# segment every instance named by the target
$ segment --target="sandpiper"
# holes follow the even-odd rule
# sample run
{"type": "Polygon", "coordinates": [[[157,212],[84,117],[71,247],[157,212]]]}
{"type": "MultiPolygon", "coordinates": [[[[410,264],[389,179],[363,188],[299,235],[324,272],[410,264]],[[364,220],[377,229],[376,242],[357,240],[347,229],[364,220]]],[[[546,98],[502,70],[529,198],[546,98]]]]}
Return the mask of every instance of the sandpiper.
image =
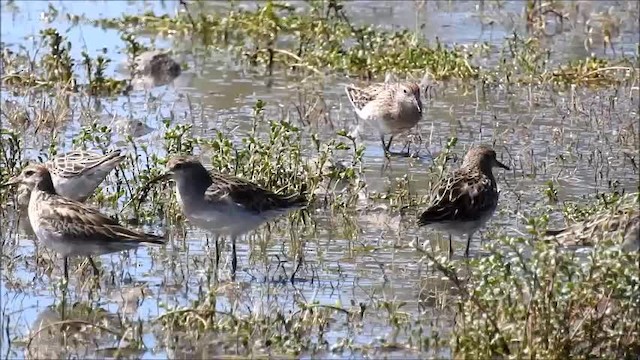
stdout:
{"type": "Polygon", "coordinates": [[[171,57],[169,53],[158,50],[150,50],[137,55],[133,63],[135,65],[133,71],[134,79],[134,84],[140,87],[153,87],[166,85],[170,83],[182,73],[182,69],[179,63],[171,57]]]}
{"type": "Polygon", "coordinates": [[[167,165],[168,171],[162,178],[172,178],[176,183],[176,197],[186,217],[197,226],[211,231],[216,234],[224,236],[230,236],[232,241],[232,274],[235,275],[237,265],[236,238],[255,229],[265,222],[294,210],[307,206],[307,200],[302,194],[286,195],[277,194],[253,183],[239,178],[207,170],[196,158],[185,156],[175,156],[169,160],[167,165]]]}
{"type": "MultiPolygon", "coordinates": [[[[99,153],[90,151],[72,151],[55,157],[44,164],[49,171],[56,193],[64,197],[74,200],[83,202],[94,192],[97,187],[116,166],[126,158],[121,154],[120,150],[115,150],[103,155],[99,153]]],[[[27,206],[29,202],[31,186],[30,183],[24,183],[19,185],[18,194],[18,203],[22,206],[27,206]]]]}
{"type": "Polygon", "coordinates": [[[99,270],[90,256],[111,253],[135,248],[143,244],[165,244],[161,237],[130,230],[120,225],[117,221],[82,203],[57,194],[50,172],[47,167],[41,164],[27,165],[19,175],[9,180],[5,185],[21,183],[32,188],[28,209],[29,220],[36,236],[45,246],[60,254],[64,259],[64,276],[68,282],[68,256],[87,256],[95,274],[99,275],[99,270]]]}
{"type": "Polygon", "coordinates": [[[640,251],[640,211],[633,208],[598,213],[582,221],[570,225],[561,229],[547,230],[545,234],[551,236],[560,244],[566,246],[590,246],[606,239],[621,240],[621,248],[626,251],[633,252],[640,251]]]}
{"type": "Polygon", "coordinates": [[[346,94],[357,115],[365,124],[369,124],[378,131],[385,154],[391,154],[390,147],[394,136],[409,130],[415,126],[422,117],[423,111],[419,85],[413,82],[399,83],[386,83],[374,84],[362,89],[352,85],[345,86],[346,94]],[[385,143],[384,135],[391,134],[389,142],[385,143]]]}
{"type": "Polygon", "coordinates": [[[464,158],[461,168],[454,171],[444,178],[435,189],[435,197],[430,207],[421,214],[418,221],[419,226],[427,225],[438,230],[449,232],[449,255],[453,255],[453,251],[451,235],[467,235],[467,240],[465,256],[469,255],[470,242],[473,234],[487,222],[496,210],[499,196],[496,181],[492,172],[492,168],[499,167],[509,170],[510,168],[497,160],[495,150],[485,145],[471,147],[464,158]]]}

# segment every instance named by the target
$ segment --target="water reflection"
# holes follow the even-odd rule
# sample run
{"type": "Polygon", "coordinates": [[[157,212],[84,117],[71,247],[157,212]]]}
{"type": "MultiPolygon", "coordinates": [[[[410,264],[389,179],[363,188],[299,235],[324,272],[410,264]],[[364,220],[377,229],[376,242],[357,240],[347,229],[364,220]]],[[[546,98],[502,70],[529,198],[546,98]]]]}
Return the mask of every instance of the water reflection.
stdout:
{"type": "Polygon", "coordinates": [[[40,312],[31,326],[31,330],[26,338],[25,359],[46,359],[74,357],[79,358],[89,358],[118,355],[123,356],[140,356],[143,352],[138,346],[137,339],[133,339],[134,334],[125,332],[125,328],[122,317],[115,313],[88,303],[77,303],[70,306],[50,306],[40,312]]]}
{"type": "MultiPolygon", "coordinates": [[[[238,245],[244,268],[240,293],[255,296],[249,305],[263,302],[288,309],[294,298],[324,304],[374,304],[393,299],[409,303],[403,310],[413,319],[437,317],[449,327],[454,314],[439,313],[448,285],[421,267],[421,254],[415,247],[424,243],[436,250],[446,242],[438,233],[418,230],[411,209],[399,209],[370,200],[372,192],[384,197],[403,178],[412,197],[426,196],[429,186],[432,160],[396,159],[386,165],[375,134],[365,131],[362,140],[367,147],[363,161],[365,187],[359,192],[356,209],[347,211],[322,208],[348,184],[329,175],[352,167],[351,152],[337,153],[329,161],[310,160],[311,166],[321,166],[326,177],[316,195],[325,202],[311,214],[311,223],[297,228],[299,244],[290,240],[288,223],[263,230],[238,245]],[[286,281],[295,269],[298,254],[305,256],[294,285],[286,281]]],[[[514,172],[497,175],[501,188],[500,208],[489,226],[489,234],[522,230],[521,217],[532,204],[547,203],[543,190],[549,180],[558,188],[559,203],[570,200],[584,201],[595,192],[610,189],[609,179],[616,179],[621,189],[637,190],[637,127],[638,89],[577,89],[572,95],[555,88],[544,89],[435,82],[424,102],[427,113],[414,137],[421,139],[420,149],[435,158],[445,147],[450,135],[459,138],[452,157],[463,154],[470,144],[482,142],[503,145],[514,172]],[[614,138],[627,144],[623,150],[610,145],[614,138]]],[[[11,336],[30,326],[31,345],[4,342],[0,347],[18,349],[31,358],[130,356],[190,358],[267,352],[262,344],[237,344],[234,337],[210,332],[199,338],[185,333],[167,333],[158,328],[144,327],[146,349],[141,351],[133,341],[118,341],[128,328],[118,318],[154,319],[168,307],[187,305],[209,286],[211,256],[206,234],[193,229],[181,233],[177,226],[167,225],[177,236],[169,251],[133,257],[112,271],[132,272],[135,284],[119,284],[96,290],[106,303],[82,303],[65,311],[66,325],[58,308],[46,307],[36,320],[15,298],[23,296],[46,305],[61,294],[55,291],[57,277],[41,275],[46,252],[39,251],[26,216],[7,221],[7,208],[2,214],[3,259],[18,259],[11,265],[3,263],[3,305],[19,319],[19,325],[9,330],[11,336]],[[17,242],[17,227],[26,241],[17,242]],[[34,261],[37,251],[45,255],[34,261]]],[[[314,85],[282,72],[266,77],[260,71],[245,68],[226,52],[214,52],[196,60],[191,44],[159,38],[155,45],[175,52],[176,64],[187,63],[190,70],[180,71],[164,52],[151,52],[141,63],[140,85],[148,92],[132,92],[130,97],[101,100],[103,106],[95,111],[112,111],[101,119],[125,137],[162,136],[163,127],[155,119],[170,119],[176,123],[193,125],[193,135],[209,137],[218,129],[238,144],[251,126],[251,109],[257,99],[265,100],[272,119],[285,117],[304,127],[304,135],[318,131],[321,141],[336,139],[336,130],[352,126],[355,117],[344,97],[343,86],[352,80],[341,75],[327,76],[314,85]],[[151,65],[154,58],[162,65],[151,65]]],[[[522,17],[523,2],[506,0],[488,25],[491,2],[484,2],[483,18],[476,18],[476,2],[430,2],[418,10],[414,2],[364,1],[344,3],[357,23],[377,24],[390,28],[401,26],[419,29],[425,37],[448,45],[486,40],[495,45],[502,43],[522,17]]],[[[374,312],[361,329],[350,328],[339,319],[325,333],[332,344],[348,336],[363,344],[372,344],[394,331],[383,312],[374,312]]],[[[603,40],[594,35],[594,48],[585,49],[581,25],[588,21],[589,11],[576,20],[580,26],[545,40],[558,58],[583,58],[587,53],[605,54],[595,43],[603,40]]],[[[48,3],[15,2],[24,8],[11,32],[4,27],[12,21],[3,10],[3,36],[17,38],[40,26],[39,17],[48,3]]],[[[122,45],[119,33],[85,27],[81,28],[91,49],[94,39],[104,39],[110,51],[122,45]]],[[[76,112],[65,117],[71,125],[58,135],[61,143],[70,144],[84,118],[76,112]]],[[[637,47],[637,35],[623,23],[616,50],[637,47]]],[[[106,16],[118,16],[125,2],[86,2],[84,6],[100,6],[106,16]]],[[[220,290],[217,309],[227,309],[240,295],[220,290]]],[[[39,152],[42,144],[25,135],[23,140],[32,151],[39,152]]],[[[145,140],[152,154],[164,152],[161,143],[145,140]]],[[[27,116],[8,116],[24,128],[29,120],[27,116]]],[[[222,2],[204,2],[207,9],[231,6],[222,2]]],[[[136,14],[144,5],[129,3],[127,9],[136,14]]],[[[77,27],[68,30],[73,41],[80,37],[77,27]]],[[[3,111],[21,107],[5,101],[3,111]]],[[[311,156],[317,155],[311,144],[303,150],[311,156]]],[[[160,15],[156,2],[145,3],[160,15]]],[[[601,2],[580,2],[601,9],[601,2]]],[[[629,2],[631,15],[638,2],[629,2]]],[[[179,3],[169,1],[171,10],[179,3]]],[[[472,253],[480,249],[476,241],[472,253]]]]}

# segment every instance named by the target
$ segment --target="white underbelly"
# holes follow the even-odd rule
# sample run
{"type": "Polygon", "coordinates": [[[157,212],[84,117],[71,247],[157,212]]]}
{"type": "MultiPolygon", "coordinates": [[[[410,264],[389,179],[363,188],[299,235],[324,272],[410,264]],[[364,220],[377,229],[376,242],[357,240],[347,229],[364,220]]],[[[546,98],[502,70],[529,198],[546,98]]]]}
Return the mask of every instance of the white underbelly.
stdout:
{"type": "Polygon", "coordinates": [[[297,208],[288,208],[258,213],[250,211],[243,207],[235,205],[225,205],[223,206],[208,207],[206,210],[185,208],[185,215],[193,224],[201,228],[222,236],[240,236],[248,233],[256,229],[267,222],[294,210],[297,208]]]}
{"type": "Polygon", "coordinates": [[[219,211],[215,210],[205,212],[201,211],[197,212],[186,212],[187,217],[194,225],[222,236],[241,236],[257,228],[269,219],[264,216],[246,211],[243,209],[233,209],[233,207],[225,207],[219,211]]]}
{"type": "Polygon", "coordinates": [[[472,235],[482,227],[492,216],[495,211],[495,207],[494,209],[488,212],[476,220],[470,221],[444,222],[427,224],[427,226],[440,231],[446,232],[450,234],[455,236],[472,235]]]}

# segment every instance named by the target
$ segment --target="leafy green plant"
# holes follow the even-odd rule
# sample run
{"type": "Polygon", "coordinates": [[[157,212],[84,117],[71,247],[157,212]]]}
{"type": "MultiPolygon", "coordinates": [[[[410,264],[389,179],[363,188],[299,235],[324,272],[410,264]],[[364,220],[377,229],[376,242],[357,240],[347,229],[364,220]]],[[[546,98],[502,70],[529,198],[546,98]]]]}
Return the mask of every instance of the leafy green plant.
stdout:
{"type": "Polygon", "coordinates": [[[634,358],[640,351],[640,327],[636,320],[640,314],[640,273],[638,269],[640,254],[622,252],[612,245],[613,239],[598,244],[587,255],[581,256],[574,251],[565,249],[552,242],[542,241],[546,221],[531,220],[532,237],[501,237],[489,245],[489,256],[471,260],[466,265],[457,260],[451,261],[428,254],[429,263],[450,280],[459,295],[454,297],[457,316],[450,343],[455,355],[466,358],[512,357],[517,358],[558,358],[593,357],[634,358]]]}

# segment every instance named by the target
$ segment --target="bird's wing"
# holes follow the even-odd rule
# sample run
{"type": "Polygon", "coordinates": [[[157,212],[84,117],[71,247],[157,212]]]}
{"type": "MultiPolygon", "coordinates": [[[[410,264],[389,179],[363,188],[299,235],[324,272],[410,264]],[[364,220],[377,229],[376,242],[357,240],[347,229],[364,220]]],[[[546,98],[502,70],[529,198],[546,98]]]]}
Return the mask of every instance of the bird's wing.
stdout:
{"type": "Polygon", "coordinates": [[[249,181],[232,176],[212,173],[213,184],[205,191],[205,200],[213,202],[227,202],[235,204],[257,213],[273,210],[297,207],[303,207],[307,202],[306,198],[301,194],[287,195],[281,195],[261,187],[249,181]]]}
{"type": "Polygon", "coordinates": [[[421,214],[418,223],[421,226],[438,222],[445,222],[467,220],[472,221],[478,219],[490,209],[496,207],[496,189],[490,178],[479,172],[457,171],[451,176],[443,180],[436,188],[436,194],[430,207],[421,214]]]}
{"type": "Polygon", "coordinates": [[[82,203],[59,196],[55,196],[48,201],[45,208],[41,208],[40,221],[41,225],[73,238],[90,238],[94,240],[102,240],[108,242],[116,242],[118,241],[136,243],[146,242],[160,244],[164,243],[160,237],[135,231],[121,226],[118,222],[95,209],[82,203]]]}
{"type": "Polygon", "coordinates": [[[107,162],[112,161],[116,163],[121,161],[125,158],[120,155],[120,150],[116,150],[103,155],[95,152],[87,151],[81,151],[77,150],[52,158],[47,164],[47,168],[58,176],[63,177],[71,177],[78,176],[85,172],[90,170],[107,162]]]}
{"type": "Polygon", "coordinates": [[[360,88],[353,85],[349,85],[345,86],[345,91],[350,102],[354,108],[358,111],[362,110],[366,105],[378,97],[382,92],[386,90],[389,86],[388,84],[374,84],[364,88],[360,88]]]}

